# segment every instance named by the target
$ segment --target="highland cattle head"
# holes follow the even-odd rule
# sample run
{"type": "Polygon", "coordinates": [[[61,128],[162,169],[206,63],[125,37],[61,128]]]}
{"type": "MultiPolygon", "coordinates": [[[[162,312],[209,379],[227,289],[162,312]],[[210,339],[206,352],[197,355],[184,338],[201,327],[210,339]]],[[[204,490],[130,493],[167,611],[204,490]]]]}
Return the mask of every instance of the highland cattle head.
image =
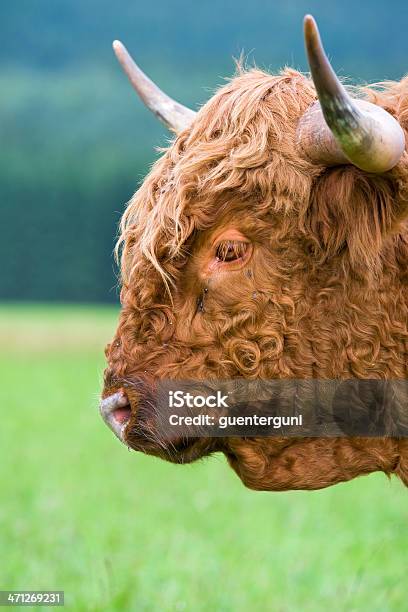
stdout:
{"type": "MultiPolygon", "coordinates": [[[[275,77],[257,69],[241,70],[196,113],[169,98],[137,67],[121,43],[114,42],[114,51],[135,90],[149,109],[176,135],[132,198],[122,218],[118,246],[121,269],[121,315],[115,336],[106,349],[107,362],[101,414],[112,431],[129,447],[182,464],[222,450],[245,483],[256,488],[317,488],[348,477],[327,465],[315,480],[307,475],[306,464],[316,467],[319,458],[332,456],[334,442],[271,440],[181,437],[165,440],[154,430],[157,413],[154,390],[158,380],[173,380],[395,378],[406,377],[407,316],[401,268],[408,255],[405,225],[408,181],[404,131],[408,126],[408,82],[384,84],[381,88],[344,89],[327,60],[314,19],[307,15],[303,26],[311,77],[287,68],[275,77]],[[285,476],[275,461],[290,448],[290,469],[295,476],[285,476]],[[382,333],[384,317],[390,329],[382,333]]],[[[377,457],[381,454],[375,446],[376,468],[368,459],[360,471],[391,470],[397,452],[391,444],[384,453],[384,466],[377,457]]]]}

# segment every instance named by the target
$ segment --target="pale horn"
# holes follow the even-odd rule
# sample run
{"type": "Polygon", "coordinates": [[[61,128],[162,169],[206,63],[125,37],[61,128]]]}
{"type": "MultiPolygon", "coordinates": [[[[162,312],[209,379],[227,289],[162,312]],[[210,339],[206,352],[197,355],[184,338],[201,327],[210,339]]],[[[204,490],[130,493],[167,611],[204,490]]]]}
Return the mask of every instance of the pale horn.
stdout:
{"type": "Polygon", "coordinates": [[[115,40],[113,43],[113,48],[117,58],[129,80],[131,84],[143,102],[168,128],[176,133],[180,133],[192,123],[196,114],[195,112],[177,102],[168,96],[147,77],[134,61],[123,44],[119,41],[115,40]]]}
{"type": "Polygon", "coordinates": [[[376,105],[364,100],[352,99],[340,82],[331,66],[323,48],[316,23],[312,16],[307,15],[304,20],[304,30],[305,44],[312,77],[319,101],[313,104],[305,113],[299,123],[298,130],[298,143],[304,156],[314,162],[327,165],[352,164],[365,171],[375,173],[382,173],[391,169],[398,163],[405,149],[405,140],[404,133],[400,125],[387,111],[376,105]]]}

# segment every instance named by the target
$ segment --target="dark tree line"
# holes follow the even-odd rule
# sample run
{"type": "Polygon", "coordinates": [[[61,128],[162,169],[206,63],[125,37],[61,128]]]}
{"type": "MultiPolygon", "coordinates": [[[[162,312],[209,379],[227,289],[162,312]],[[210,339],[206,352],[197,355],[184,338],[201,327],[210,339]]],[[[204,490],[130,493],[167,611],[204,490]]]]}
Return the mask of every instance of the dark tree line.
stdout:
{"type": "Polygon", "coordinates": [[[208,98],[212,89],[234,71],[232,58],[244,51],[260,65],[275,70],[286,63],[306,70],[301,29],[302,14],[311,11],[318,19],[330,57],[340,74],[370,80],[401,77],[408,69],[408,40],[405,34],[408,23],[408,5],[400,0],[391,4],[373,0],[320,3],[316,0],[285,2],[230,0],[197,3],[185,0],[117,3],[106,0],[21,0],[1,5],[2,41],[0,49],[0,300],[117,301],[117,277],[112,255],[119,215],[155,157],[154,146],[165,144],[167,135],[134,97],[111,52],[111,40],[121,37],[147,72],[180,101],[195,106],[208,98]]]}

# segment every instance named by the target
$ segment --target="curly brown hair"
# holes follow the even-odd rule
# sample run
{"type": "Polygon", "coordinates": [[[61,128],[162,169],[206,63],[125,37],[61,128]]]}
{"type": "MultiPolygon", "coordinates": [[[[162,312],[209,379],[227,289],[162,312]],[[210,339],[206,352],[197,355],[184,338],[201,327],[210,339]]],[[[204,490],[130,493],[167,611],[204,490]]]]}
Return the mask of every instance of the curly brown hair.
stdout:
{"type": "MultiPolygon", "coordinates": [[[[405,379],[407,375],[408,327],[408,231],[408,158],[406,152],[393,170],[383,174],[370,174],[350,165],[327,167],[301,157],[295,140],[298,121],[317,96],[311,79],[289,68],[276,77],[255,68],[242,72],[220,89],[199,111],[191,127],[183,131],[162,155],[128,205],[121,222],[117,251],[121,266],[121,315],[115,338],[106,350],[107,362],[104,397],[125,388],[132,412],[124,434],[128,446],[178,462],[188,462],[215,451],[222,451],[245,484],[251,488],[272,490],[321,488],[372,471],[396,472],[408,486],[408,441],[391,438],[241,438],[173,440],[170,445],[154,434],[154,408],[149,391],[158,379],[305,378],[405,379]],[[243,256],[216,268],[218,239],[234,243],[241,241],[243,256]]],[[[397,83],[387,83],[352,91],[391,112],[406,132],[408,128],[408,77],[397,83]]]]}

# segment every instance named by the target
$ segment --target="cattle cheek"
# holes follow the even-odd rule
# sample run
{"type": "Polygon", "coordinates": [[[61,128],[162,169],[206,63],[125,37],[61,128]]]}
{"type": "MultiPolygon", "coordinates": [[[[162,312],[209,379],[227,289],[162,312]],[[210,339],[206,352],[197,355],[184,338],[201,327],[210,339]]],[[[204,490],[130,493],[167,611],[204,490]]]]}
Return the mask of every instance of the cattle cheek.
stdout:
{"type": "Polygon", "coordinates": [[[211,347],[221,349],[225,349],[222,339],[225,331],[233,325],[237,314],[242,315],[242,308],[249,314],[253,309],[253,290],[252,281],[245,276],[242,271],[224,272],[206,280],[202,285],[199,292],[188,301],[189,314],[185,317],[181,316],[179,320],[178,333],[178,338],[186,342],[193,344],[195,348],[211,347]]]}
{"type": "Polygon", "coordinates": [[[196,293],[186,296],[175,305],[175,311],[177,315],[175,334],[175,338],[177,341],[187,345],[201,346],[208,343],[208,332],[203,325],[203,315],[205,311],[207,289],[200,288],[196,293]]]}

